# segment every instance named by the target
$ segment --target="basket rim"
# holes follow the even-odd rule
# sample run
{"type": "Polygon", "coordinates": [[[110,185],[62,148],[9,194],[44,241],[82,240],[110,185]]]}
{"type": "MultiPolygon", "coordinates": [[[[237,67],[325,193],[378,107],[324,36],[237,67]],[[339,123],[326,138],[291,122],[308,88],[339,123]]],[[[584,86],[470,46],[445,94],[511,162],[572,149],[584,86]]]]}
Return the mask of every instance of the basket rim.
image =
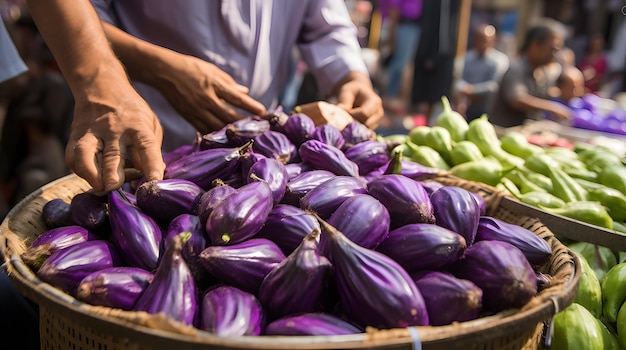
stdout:
{"type": "MultiPolygon", "coordinates": [[[[393,345],[412,345],[415,340],[407,328],[402,329],[374,330],[363,333],[351,335],[319,336],[247,336],[232,338],[223,338],[195,328],[193,333],[185,334],[152,328],[132,321],[137,312],[117,310],[123,317],[112,317],[95,311],[98,307],[82,302],[39,279],[22,260],[20,256],[11,251],[7,235],[8,225],[7,220],[26,207],[29,202],[41,195],[43,191],[69,181],[83,180],[73,173],[45,185],[27,196],[12,209],[0,226],[0,241],[10,278],[21,293],[41,306],[64,312],[67,317],[99,330],[113,330],[117,336],[140,340],[144,343],[161,346],[169,342],[173,345],[217,345],[237,349],[249,348],[252,344],[257,349],[356,349],[386,347],[393,345]]],[[[484,331],[497,328],[508,327],[513,330],[521,319],[536,324],[548,320],[573,301],[580,276],[580,260],[568,247],[567,252],[572,259],[570,263],[572,271],[567,282],[557,291],[548,295],[538,295],[533,298],[537,303],[530,308],[504,311],[493,315],[461,323],[441,326],[425,326],[411,327],[419,332],[421,344],[435,344],[453,339],[469,339],[476,336],[476,330],[484,331]],[[452,331],[454,336],[450,337],[452,331]]]]}

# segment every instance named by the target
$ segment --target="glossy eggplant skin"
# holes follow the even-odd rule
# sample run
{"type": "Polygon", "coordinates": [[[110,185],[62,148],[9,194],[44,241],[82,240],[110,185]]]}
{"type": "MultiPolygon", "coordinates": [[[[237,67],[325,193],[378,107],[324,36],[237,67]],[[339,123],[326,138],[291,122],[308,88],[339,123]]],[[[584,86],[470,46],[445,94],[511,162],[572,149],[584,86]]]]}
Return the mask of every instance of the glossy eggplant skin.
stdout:
{"type": "Polygon", "coordinates": [[[259,160],[251,166],[247,175],[247,182],[249,183],[255,181],[263,181],[267,183],[271,189],[273,202],[275,204],[279,204],[285,195],[288,178],[287,171],[284,164],[278,160],[271,158],[264,158],[259,160]]]}
{"type": "Polygon", "coordinates": [[[362,327],[370,326],[382,329],[425,325],[429,324],[428,315],[423,297],[410,276],[400,265],[382,253],[362,247],[350,241],[340,232],[324,221],[320,219],[321,233],[327,235],[334,268],[339,295],[342,308],[348,318],[362,327]]]}
{"type": "Polygon", "coordinates": [[[264,311],[259,301],[254,295],[231,286],[224,285],[220,285],[209,289],[203,294],[200,309],[200,329],[207,331],[221,337],[256,336],[260,335],[265,324],[265,318],[264,311]]]}
{"type": "Polygon", "coordinates": [[[185,260],[182,256],[183,245],[190,235],[189,233],[182,233],[172,238],[167,246],[162,258],[156,270],[152,281],[137,300],[133,308],[134,311],[143,311],[153,314],[161,312],[172,319],[189,325],[193,324],[198,309],[198,305],[196,287],[192,274],[185,260]]]}
{"type": "Polygon", "coordinates": [[[161,252],[162,232],[157,222],[151,217],[143,212],[137,207],[128,202],[121,191],[115,190],[108,193],[109,203],[109,218],[111,225],[111,240],[116,246],[123,256],[124,260],[129,266],[142,268],[148,271],[154,271],[157,267],[161,252]]]}
{"type": "Polygon", "coordinates": [[[179,179],[191,181],[205,190],[211,188],[213,181],[218,178],[225,179],[237,172],[241,164],[241,158],[248,150],[252,145],[252,141],[240,147],[207,149],[195,152],[182,157],[170,163],[166,168],[164,174],[164,179],[179,179]]]}
{"type": "Polygon", "coordinates": [[[235,144],[231,142],[228,138],[226,134],[226,127],[221,128],[223,129],[216,130],[212,132],[202,135],[199,143],[197,151],[201,151],[209,149],[218,148],[230,148],[235,147],[235,144]]]}
{"type": "Polygon", "coordinates": [[[504,241],[513,245],[520,249],[524,254],[532,266],[538,266],[547,262],[550,258],[552,254],[552,250],[550,244],[529,230],[518,225],[511,224],[497,218],[489,216],[480,216],[476,237],[476,241],[487,240],[493,240],[504,241]]]}
{"type": "Polygon", "coordinates": [[[107,203],[107,196],[103,195],[97,195],[94,191],[90,190],[89,191],[78,193],[74,195],[70,203],[70,209],[72,213],[72,220],[75,224],[91,230],[100,230],[108,224],[107,203]]]}
{"type": "Polygon", "coordinates": [[[401,170],[400,174],[413,179],[417,180],[421,179],[425,177],[433,176],[438,174],[442,171],[440,169],[432,168],[410,160],[404,160],[404,159],[400,161],[401,165],[401,170]]]}
{"type": "Polygon", "coordinates": [[[426,270],[438,270],[443,269],[451,265],[461,257],[466,247],[465,239],[460,235],[445,228],[434,224],[409,224],[390,231],[388,237],[378,246],[377,250],[382,253],[388,256],[398,263],[410,273],[426,270]]]}
{"type": "Polygon", "coordinates": [[[135,193],[137,205],[140,209],[160,223],[168,223],[180,214],[197,214],[199,200],[206,190],[191,181],[179,179],[164,179],[162,180],[154,180],[146,182],[139,186],[135,193]]]}
{"type": "Polygon", "coordinates": [[[200,262],[204,269],[221,282],[238,288],[242,290],[256,295],[263,280],[268,273],[277,265],[285,259],[285,255],[277,245],[268,239],[260,238],[252,238],[243,242],[227,246],[210,246],[204,249],[200,254],[200,262]]]}
{"type": "Polygon", "coordinates": [[[331,172],[327,170],[310,170],[301,173],[291,178],[287,181],[285,194],[282,202],[298,206],[301,198],[308,192],[324,182],[336,176],[331,172]]]}
{"type": "Polygon", "coordinates": [[[45,260],[37,272],[37,276],[42,280],[56,287],[73,296],[76,296],[76,290],[82,279],[91,273],[96,271],[115,266],[121,266],[122,262],[120,255],[116,248],[110,242],[102,240],[96,240],[82,242],[59,250],[51,254],[49,258],[45,260]]]}
{"type": "Polygon", "coordinates": [[[302,160],[312,165],[316,168],[330,171],[339,176],[348,176],[359,177],[359,170],[357,164],[348,159],[340,149],[317,140],[308,140],[301,145],[298,149],[298,152],[302,160]]]}
{"type": "Polygon", "coordinates": [[[200,198],[197,211],[199,217],[202,224],[205,225],[208,218],[211,213],[216,206],[221,203],[229,196],[237,191],[237,189],[231,186],[226,184],[221,180],[217,180],[213,182],[213,187],[206,191],[200,198]]]}
{"type": "Polygon", "coordinates": [[[292,179],[297,176],[303,174],[301,173],[307,172],[312,170],[316,170],[310,164],[302,162],[298,162],[294,163],[290,163],[285,165],[288,175],[288,179],[292,179]]]}
{"type": "Polygon", "coordinates": [[[392,229],[409,224],[416,223],[435,223],[435,217],[432,204],[426,191],[420,182],[414,180],[399,174],[385,174],[367,183],[367,187],[368,193],[380,201],[388,210],[391,217],[391,227],[392,229]]]}
{"type": "Polygon", "coordinates": [[[316,218],[298,207],[286,204],[278,204],[271,210],[263,227],[255,237],[268,239],[278,245],[285,255],[288,255],[300,245],[305,236],[315,230],[320,230],[319,224],[316,218]]]}
{"type": "Polygon", "coordinates": [[[273,321],[267,325],[264,334],[269,335],[300,336],[324,336],[356,334],[364,332],[356,326],[334,315],[326,313],[306,313],[306,314],[284,317],[273,321]]]}
{"type": "Polygon", "coordinates": [[[254,152],[256,152],[268,158],[279,160],[282,164],[288,164],[297,157],[297,147],[283,134],[276,131],[269,130],[255,137],[255,141],[252,148],[254,152]]]}
{"type": "Polygon", "coordinates": [[[521,307],[531,300],[537,292],[537,275],[523,253],[517,248],[509,243],[498,241],[478,241],[466,249],[464,255],[450,271],[459,278],[470,280],[483,291],[483,307],[490,312],[496,312],[508,309],[521,307]]]}
{"type": "Polygon", "coordinates": [[[281,126],[279,131],[286,135],[294,144],[297,147],[306,141],[310,139],[316,127],[314,122],[308,115],[301,113],[296,113],[291,115],[286,119],[285,123],[281,126]]]}
{"type": "Polygon", "coordinates": [[[210,278],[207,272],[200,264],[200,254],[207,246],[207,237],[204,226],[201,222],[198,216],[190,214],[180,214],[171,221],[168,226],[165,234],[163,246],[167,246],[172,239],[178,234],[187,232],[191,234],[189,238],[183,243],[182,256],[186,261],[198,286],[210,283],[210,278]]]}
{"type": "Polygon", "coordinates": [[[468,246],[470,246],[474,243],[479,221],[481,209],[472,192],[463,188],[454,186],[443,186],[432,193],[430,199],[433,206],[437,225],[444,227],[463,236],[468,246]]]}
{"type": "Polygon", "coordinates": [[[472,282],[468,280],[460,279],[447,272],[441,271],[429,271],[416,279],[416,284],[425,300],[431,325],[436,326],[451,324],[453,322],[460,322],[472,320],[478,318],[482,310],[482,290],[472,282]]]}
{"type": "Polygon", "coordinates": [[[368,174],[376,169],[386,166],[390,159],[388,147],[386,143],[375,140],[368,140],[351,146],[344,150],[344,153],[348,159],[354,162],[358,167],[360,175],[368,174]]]}
{"type": "Polygon", "coordinates": [[[236,146],[241,146],[265,132],[270,130],[270,122],[257,116],[248,116],[228,124],[225,128],[226,135],[229,141],[236,146]]]}
{"type": "Polygon", "coordinates": [[[272,191],[269,185],[262,181],[254,181],[239,188],[236,193],[230,195],[227,200],[216,206],[208,217],[205,228],[212,245],[228,245],[242,242],[252,237],[262,228],[273,205],[272,191]]]}
{"type": "Polygon", "coordinates": [[[324,182],[306,193],[300,200],[300,207],[306,210],[310,210],[316,213],[321,217],[325,219],[329,218],[332,213],[347,199],[355,195],[367,193],[367,184],[364,179],[348,176],[337,176],[324,182]]]}
{"type": "Polygon", "coordinates": [[[374,139],[376,136],[375,132],[363,124],[356,121],[352,121],[342,130],[342,134],[346,143],[344,147],[348,147],[365,141],[374,139]]]}
{"type": "Polygon", "coordinates": [[[342,149],[345,143],[345,141],[341,132],[341,131],[332,125],[328,124],[322,124],[317,126],[311,136],[311,139],[317,140],[340,149],[342,149]]]}
{"type": "Polygon", "coordinates": [[[51,229],[59,227],[74,225],[70,203],[60,198],[55,198],[50,200],[43,205],[42,212],[42,217],[47,228],[51,229]]]}
{"type": "Polygon", "coordinates": [[[84,227],[76,225],[71,225],[54,228],[46,231],[34,240],[21,257],[28,265],[36,271],[47,258],[53,253],[58,250],[83,242],[100,239],[100,237],[84,227]]]}
{"type": "Polygon", "coordinates": [[[77,299],[96,306],[103,306],[125,310],[131,310],[139,297],[153,280],[154,274],[141,268],[120,266],[101,269],[90,274],[83,278],[77,288],[77,299]]]}
{"type": "MultiPolygon", "coordinates": [[[[333,213],[328,220],[328,223],[343,233],[349,239],[353,242],[363,247],[370,249],[374,249],[389,236],[390,216],[386,207],[379,201],[368,194],[358,194],[345,200],[333,213]]],[[[322,251],[326,253],[326,236],[322,236],[321,241],[322,251]]]]}
{"type": "Polygon", "coordinates": [[[328,259],[320,255],[317,248],[320,231],[312,231],[303,239],[301,243],[291,254],[268,273],[261,284],[259,292],[259,300],[268,314],[273,319],[285,316],[322,310],[324,303],[327,281],[332,270],[332,265],[328,259]]]}

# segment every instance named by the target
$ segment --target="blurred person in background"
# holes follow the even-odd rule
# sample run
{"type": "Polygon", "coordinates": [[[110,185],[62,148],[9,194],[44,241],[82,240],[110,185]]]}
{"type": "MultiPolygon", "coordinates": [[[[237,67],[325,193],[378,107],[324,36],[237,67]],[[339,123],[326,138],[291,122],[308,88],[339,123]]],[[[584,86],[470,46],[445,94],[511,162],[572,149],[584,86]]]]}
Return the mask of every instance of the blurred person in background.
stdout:
{"type": "Polygon", "coordinates": [[[585,80],[585,91],[588,93],[592,93],[596,94],[601,90],[608,68],[608,60],[604,51],[604,39],[601,33],[596,33],[589,38],[584,56],[580,60],[578,67],[583,73],[585,80]]]}
{"type": "Polygon", "coordinates": [[[563,67],[562,72],[556,81],[556,86],[558,89],[556,100],[566,105],[575,97],[582,97],[585,93],[585,81],[583,72],[574,65],[568,65],[563,67]]]}
{"type": "Polygon", "coordinates": [[[455,87],[457,103],[457,111],[465,115],[467,120],[470,121],[488,112],[488,108],[498,90],[500,79],[509,66],[509,60],[508,56],[494,47],[496,40],[496,30],[494,26],[487,24],[481,24],[474,29],[472,41],[473,46],[466,54],[463,68],[462,77],[456,82],[455,87]]]}
{"type": "Polygon", "coordinates": [[[338,105],[358,120],[372,128],[376,127],[383,116],[382,100],[374,90],[362,56],[356,30],[343,1],[250,1],[244,6],[226,1],[172,3],[164,0],[116,1],[92,0],[103,22],[105,30],[113,48],[124,64],[137,89],[158,115],[165,131],[163,151],[169,151],[179,146],[192,143],[197,131],[204,133],[216,130],[248,114],[261,115],[276,107],[279,95],[289,79],[289,63],[292,47],[297,46],[322,95],[336,100],[338,105]]]}
{"type": "Polygon", "coordinates": [[[560,103],[552,100],[549,94],[551,88],[554,87],[561,70],[549,69],[555,60],[557,52],[563,47],[563,33],[559,24],[552,21],[544,20],[542,24],[535,25],[527,30],[521,50],[520,58],[511,63],[509,68],[502,77],[499,89],[488,117],[493,124],[506,128],[523,124],[526,119],[544,119],[545,113],[549,113],[552,118],[559,121],[571,119],[571,110],[560,103]]]}
{"type": "Polygon", "coordinates": [[[378,3],[381,13],[387,22],[388,33],[385,45],[390,49],[389,56],[386,61],[384,67],[387,73],[387,83],[384,89],[383,98],[384,106],[395,114],[400,115],[405,114],[406,107],[406,102],[400,97],[407,66],[412,65],[419,44],[421,29],[420,23],[422,12],[422,0],[380,0],[378,3]]]}

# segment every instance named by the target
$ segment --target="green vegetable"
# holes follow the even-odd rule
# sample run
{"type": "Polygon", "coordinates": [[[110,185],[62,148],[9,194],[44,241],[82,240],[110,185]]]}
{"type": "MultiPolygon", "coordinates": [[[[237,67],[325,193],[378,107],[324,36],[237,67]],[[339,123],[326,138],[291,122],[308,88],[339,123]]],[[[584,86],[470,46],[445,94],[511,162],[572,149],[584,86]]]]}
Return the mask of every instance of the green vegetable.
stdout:
{"type": "Polygon", "coordinates": [[[622,305],[626,300],[626,263],[621,263],[612,267],[601,282],[603,305],[603,315],[608,321],[613,323],[617,321],[618,313],[622,305]]]}
{"type": "Polygon", "coordinates": [[[494,157],[486,157],[481,159],[460,164],[453,166],[450,170],[450,174],[457,177],[472,181],[481,182],[492,186],[496,186],[504,175],[502,165],[494,157]]]}
{"type": "Polygon", "coordinates": [[[552,193],[566,202],[585,201],[587,198],[587,191],[577,182],[560,168],[558,167],[548,167],[548,175],[550,178],[552,183],[553,189],[552,193]]]}
{"type": "Polygon", "coordinates": [[[477,146],[473,143],[469,141],[464,140],[456,143],[450,152],[450,156],[452,164],[455,165],[475,160],[482,159],[483,155],[477,146]]]}
{"type": "Polygon", "coordinates": [[[620,348],[617,339],[602,322],[583,306],[577,303],[573,303],[564,310],[554,316],[554,332],[551,341],[550,350],[619,350],[620,348]]]}
{"type": "Polygon", "coordinates": [[[587,169],[583,167],[562,167],[563,170],[569,175],[574,178],[578,178],[593,182],[597,182],[598,180],[598,173],[595,172],[587,169]]]}
{"type": "Polygon", "coordinates": [[[601,146],[597,146],[591,149],[583,151],[579,155],[580,160],[586,165],[587,169],[594,171],[599,172],[603,169],[608,166],[616,166],[623,165],[620,156],[615,153],[607,147],[601,146]]]}
{"type": "Polygon", "coordinates": [[[565,206],[558,208],[550,208],[540,207],[540,208],[555,214],[561,215],[567,217],[587,223],[609,229],[612,229],[612,225],[613,221],[605,207],[598,202],[586,201],[578,201],[574,202],[566,202],[565,206]]]}
{"type": "Polygon", "coordinates": [[[580,254],[576,253],[579,258],[582,267],[576,297],[574,301],[588,309],[594,316],[598,318],[602,316],[602,292],[600,282],[597,277],[586,258],[580,254]]]}
{"type": "Polygon", "coordinates": [[[430,127],[425,125],[420,125],[411,129],[408,134],[408,140],[416,145],[424,145],[425,143],[426,136],[430,131],[430,127]]]}
{"type": "MultiPolygon", "coordinates": [[[[616,232],[626,233],[626,225],[624,222],[620,221],[615,221],[614,219],[613,224],[613,230],[618,231],[616,232]]],[[[622,251],[619,252],[620,256],[620,262],[624,262],[625,261],[621,261],[623,256],[625,259],[626,257],[626,252],[620,252],[622,251]]]]}
{"type": "Polygon", "coordinates": [[[618,190],[624,194],[626,194],[626,166],[622,165],[605,166],[598,174],[598,182],[606,186],[614,188],[618,190]]]}
{"type": "Polygon", "coordinates": [[[500,139],[502,149],[509,153],[522,158],[525,159],[531,155],[537,153],[543,153],[543,148],[539,146],[529,143],[525,135],[519,132],[515,131],[510,131],[503,135],[500,139]]]}
{"type": "Polygon", "coordinates": [[[567,245],[571,250],[584,257],[597,276],[598,280],[602,282],[607,272],[618,263],[616,255],[610,248],[586,242],[574,242],[567,245]]]}
{"type": "Polygon", "coordinates": [[[466,134],[469,127],[468,123],[464,117],[459,113],[452,110],[449,102],[448,97],[442,96],[441,100],[443,105],[443,111],[437,116],[436,120],[435,125],[442,127],[448,130],[451,136],[451,139],[455,142],[459,142],[465,140],[466,134]]]}
{"type": "Polygon", "coordinates": [[[626,220],[626,195],[616,189],[605,186],[603,188],[599,188],[588,191],[588,199],[592,201],[596,201],[601,203],[602,205],[606,207],[613,220],[620,221],[626,220]]]}
{"type": "Polygon", "coordinates": [[[518,169],[514,169],[506,175],[506,178],[510,179],[519,189],[522,194],[530,192],[547,192],[545,189],[533,182],[528,179],[523,172],[518,169]]]}
{"type": "Polygon", "coordinates": [[[565,206],[565,202],[559,198],[547,192],[528,192],[517,197],[522,202],[526,204],[538,207],[555,208],[560,208],[565,206]]]}
{"type": "Polygon", "coordinates": [[[496,188],[500,190],[507,191],[516,198],[517,198],[522,195],[519,188],[515,185],[515,183],[506,177],[502,177],[500,181],[501,182],[496,185],[496,188]]]}
{"type": "Polygon", "coordinates": [[[382,142],[384,142],[392,144],[401,144],[405,142],[409,138],[407,134],[394,134],[390,135],[384,136],[382,138],[382,142]]]}
{"type": "Polygon", "coordinates": [[[507,152],[502,149],[500,140],[492,123],[488,121],[487,117],[485,114],[480,117],[471,121],[466,136],[467,140],[476,144],[484,156],[491,156],[497,159],[502,165],[505,168],[520,166],[524,164],[524,159],[521,158],[507,152]]]}
{"type": "Polygon", "coordinates": [[[452,141],[450,133],[447,129],[439,126],[434,126],[430,128],[430,132],[425,136],[424,145],[430,147],[439,153],[444,160],[445,160],[447,164],[452,164],[450,153],[452,149],[452,141]]]}
{"type": "Polygon", "coordinates": [[[427,166],[444,170],[448,170],[450,167],[447,163],[437,151],[432,148],[428,146],[422,145],[420,146],[413,144],[410,140],[405,143],[411,150],[411,160],[412,160],[421,164],[427,166]]]}
{"type": "Polygon", "coordinates": [[[621,344],[626,344],[626,303],[623,303],[619,310],[616,323],[616,327],[617,337],[621,344]]]}
{"type": "Polygon", "coordinates": [[[560,167],[560,164],[550,156],[544,153],[537,153],[539,154],[534,154],[528,157],[525,161],[524,166],[529,170],[541,174],[545,176],[549,176],[548,169],[552,167],[560,167]]]}

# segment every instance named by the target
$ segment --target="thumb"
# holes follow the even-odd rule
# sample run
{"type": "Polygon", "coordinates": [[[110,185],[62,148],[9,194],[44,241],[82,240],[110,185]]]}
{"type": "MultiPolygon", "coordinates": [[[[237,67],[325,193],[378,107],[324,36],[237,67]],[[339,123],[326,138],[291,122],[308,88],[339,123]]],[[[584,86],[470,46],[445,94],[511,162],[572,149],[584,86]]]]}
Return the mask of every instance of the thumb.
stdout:
{"type": "Polygon", "coordinates": [[[337,106],[347,111],[349,111],[353,108],[354,104],[355,97],[354,94],[347,90],[343,89],[342,88],[337,96],[337,106]]]}

